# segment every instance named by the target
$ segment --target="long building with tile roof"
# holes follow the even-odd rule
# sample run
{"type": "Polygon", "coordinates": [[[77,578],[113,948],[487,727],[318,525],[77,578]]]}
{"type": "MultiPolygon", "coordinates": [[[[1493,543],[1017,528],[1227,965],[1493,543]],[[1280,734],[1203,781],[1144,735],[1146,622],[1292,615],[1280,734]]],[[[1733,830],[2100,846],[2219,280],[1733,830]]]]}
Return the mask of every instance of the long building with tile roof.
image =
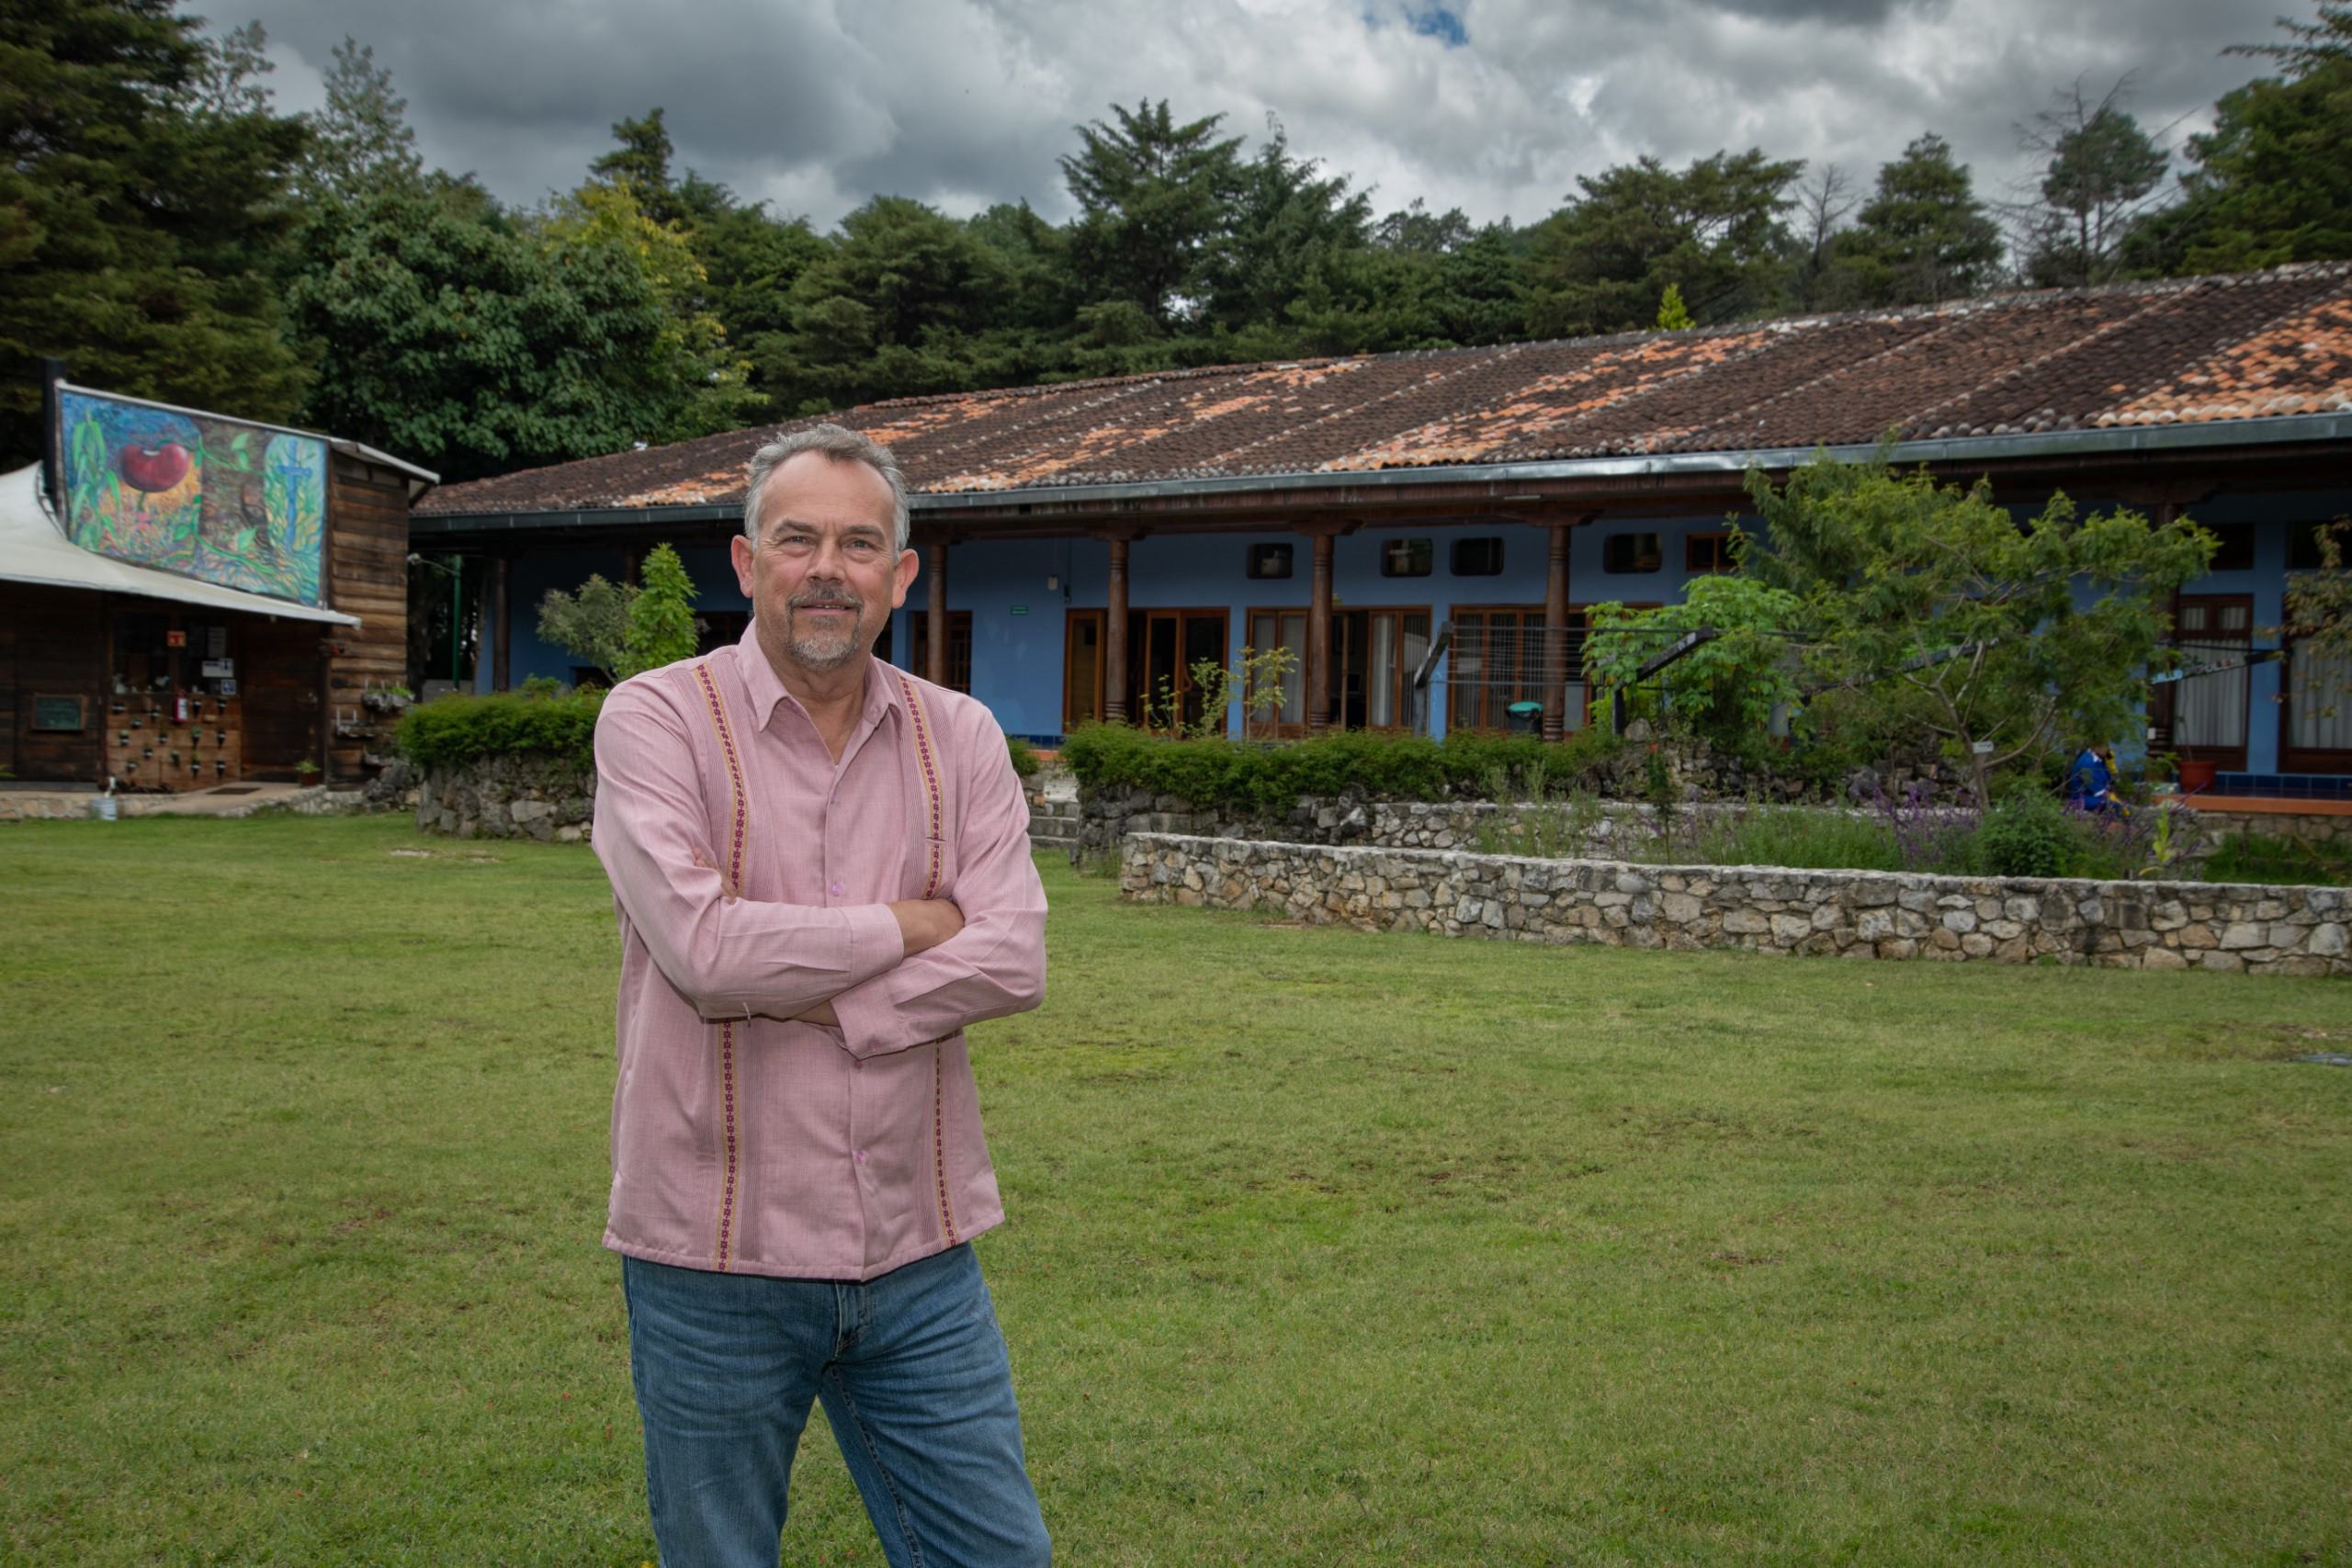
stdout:
{"type": "MultiPolygon", "coordinates": [[[[1404,654],[1464,616],[1533,621],[1545,649],[1571,647],[1583,603],[1665,599],[1715,558],[1690,540],[1720,531],[1751,467],[1782,472],[1819,450],[1858,456],[1891,438],[1894,455],[2033,506],[2057,488],[2081,500],[2178,510],[2255,538],[2243,586],[2246,626],[2274,626],[2296,529],[2352,502],[2352,264],[2338,263],[1687,331],[1174,371],[876,402],[831,416],[891,446],[908,472],[929,581],[890,635],[935,675],[961,674],[1014,731],[1051,737],[1083,717],[1125,713],[1197,650],[1238,651],[1266,637],[1299,642],[1309,667],[1290,728],[1404,722],[1404,654]]],[[[713,547],[739,523],[748,458],[786,423],[446,486],[415,508],[417,547],[481,558],[491,603],[485,682],[567,668],[522,625],[538,591],[577,583],[594,559],[617,571],[656,538],[695,550],[707,617],[741,615],[741,601],[713,547]]],[[[2352,771],[2352,735],[2280,716],[2276,669],[2256,669],[2219,724],[2221,761],[2352,771]]],[[[1469,699],[1456,657],[1427,725],[1498,720],[1490,692],[1469,699]]],[[[1564,669],[1544,692],[1554,728],[1582,717],[1564,669]]]]}

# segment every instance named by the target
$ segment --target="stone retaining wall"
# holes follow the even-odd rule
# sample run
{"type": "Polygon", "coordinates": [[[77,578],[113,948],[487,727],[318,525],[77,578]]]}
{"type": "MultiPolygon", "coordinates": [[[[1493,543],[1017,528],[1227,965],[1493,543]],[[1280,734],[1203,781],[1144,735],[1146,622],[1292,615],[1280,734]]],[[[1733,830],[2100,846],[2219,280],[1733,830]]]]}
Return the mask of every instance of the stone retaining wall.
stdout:
{"type": "Polygon", "coordinates": [[[582,770],[543,756],[504,755],[451,768],[433,769],[415,784],[417,827],[466,838],[521,838],[573,842],[588,838],[595,785],[593,770],[582,770]]]}
{"type": "MultiPolygon", "coordinates": [[[[1657,808],[1638,803],[1610,801],[1577,809],[1563,803],[1498,805],[1481,800],[1427,803],[1303,797],[1286,818],[1275,820],[1197,809],[1182,799],[1137,792],[1102,808],[1091,800],[1082,805],[1073,861],[1089,854],[1106,858],[1125,834],[1147,833],[1378,848],[1479,851],[1520,847],[1531,853],[1610,858],[1631,844],[1654,843],[1658,835],[1657,808]],[[1570,830],[1579,842],[1553,841],[1570,830]]],[[[2186,871],[2198,867],[2215,847],[2197,811],[2177,808],[2172,842],[2177,863],[2186,871]]],[[[1745,804],[1705,803],[1678,808],[1689,819],[1734,816],[1752,809],[1745,804]]],[[[1773,807],[1838,812],[1876,820],[1876,811],[1825,807],[1773,807]]]]}
{"type": "Polygon", "coordinates": [[[1433,851],[1363,848],[1137,833],[1122,846],[1122,894],[1132,900],[1270,911],[1309,922],[1545,942],[1866,958],[2092,964],[2101,966],[2244,971],[2287,975],[2352,974],[2346,889],[2172,883],[2110,883],[2067,879],[1976,879],[1900,874],[1539,860],[1433,851]]]}

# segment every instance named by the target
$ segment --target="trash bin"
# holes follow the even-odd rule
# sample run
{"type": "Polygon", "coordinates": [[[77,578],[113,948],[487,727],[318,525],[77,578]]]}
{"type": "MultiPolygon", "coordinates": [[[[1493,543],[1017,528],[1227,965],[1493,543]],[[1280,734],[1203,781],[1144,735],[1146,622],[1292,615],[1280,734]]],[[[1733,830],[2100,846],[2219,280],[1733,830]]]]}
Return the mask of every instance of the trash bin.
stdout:
{"type": "Polygon", "coordinates": [[[1509,705],[1507,711],[1511,730],[1516,733],[1537,733],[1540,729],[1544,705],[1540,701],[1524,700],[1509,705]]]}

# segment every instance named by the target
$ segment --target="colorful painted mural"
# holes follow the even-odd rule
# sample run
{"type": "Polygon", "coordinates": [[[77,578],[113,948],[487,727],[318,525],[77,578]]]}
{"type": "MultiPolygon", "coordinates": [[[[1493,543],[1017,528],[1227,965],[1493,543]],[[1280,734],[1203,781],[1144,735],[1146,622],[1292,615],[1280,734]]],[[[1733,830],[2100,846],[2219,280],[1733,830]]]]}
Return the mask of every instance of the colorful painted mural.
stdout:
{"type": "Polygon", "coordinates": [[[60,391],[62,479],[69,536],[83,548],[224,586],[316,605],[321,604],[327,454],[322,439],[84,392],[60,391]]]}

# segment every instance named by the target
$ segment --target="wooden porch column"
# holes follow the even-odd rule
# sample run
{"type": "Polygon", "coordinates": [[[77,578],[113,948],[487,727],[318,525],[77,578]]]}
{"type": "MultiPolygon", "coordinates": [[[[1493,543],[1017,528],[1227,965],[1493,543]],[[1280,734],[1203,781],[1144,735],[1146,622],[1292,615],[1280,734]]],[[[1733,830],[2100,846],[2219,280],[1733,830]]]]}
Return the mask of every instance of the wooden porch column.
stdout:
{"type": "Polygon", "coordinates": [[[1312,533],[1312,583],[1307,640],[1306,714],[1307,730],[1311,735],[1328,729],[1330,720],[1333,532],[1327,528],[1312,533]]]}
{"type": "Polygon", "coordinates": [[[1565,708],[1569,674],[1566,657],[1566,637],[1569,589],[1569,552],[1572,523],[1554,523],[1548,526],[1549,555],[1545,603],[1545,632],[1544,643],[1542,738],[1548,742],[1559,742],[1565,732],[1565,708]]]}
{"type": "Polygon", "coordinates": [[[1104,631],[1105,663],[1104,677],[1104,717],[1110,723],[1128,723],[1127,701],[1128,563],[1129,540],[1124,536],[1109,539],[1108,592],[1104,631]]]}
{"type": "Polygon", "coordinates": [[[503,692],[511,689],[512,618],[511,562],[507,556],[492,557],[488,588],[492,623],[492,691],[503,692]]]}
{"type": "Polygon", "coordinates": [[[927,616],[927,652],[925,678],[935,685],[945,686],[948,680],[948,633],[946,598],[946,570],[948,544],[944,537],[932,540],[926,547],[926,574],[928,578],[927,616]]]}

